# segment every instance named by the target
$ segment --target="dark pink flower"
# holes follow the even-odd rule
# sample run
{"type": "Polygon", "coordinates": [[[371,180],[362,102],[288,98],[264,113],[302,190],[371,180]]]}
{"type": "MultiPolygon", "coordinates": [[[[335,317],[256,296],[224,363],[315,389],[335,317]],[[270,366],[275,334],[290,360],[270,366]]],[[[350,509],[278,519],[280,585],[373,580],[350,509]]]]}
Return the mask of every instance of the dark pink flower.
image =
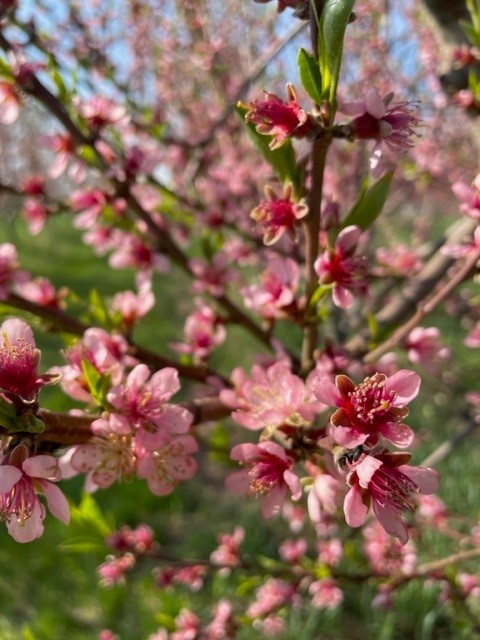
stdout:
{"type": "Polygon", "coordinates": [[[332,300],[339,308],[347,308],[354,303],[354,294],[366,292],[366,276],[367,266],[365,256],[354,256],[362,231],[359,227],[353,225],[344,228],[338,236],[335,247],[324,252],[316,261],[314,265],[315,270],[319,277],[320,284],[333,284],[332,300]]]}
{"type": "Polygon", "coordinates": [[[347,525],[354,527],[358,527],[364,524],[371,503],[380,523],[387,533],[396,537],[404,544],[408,541],[408,531],[401,519],[403,511],[414,511],[416,504],[414,497],[417,493],[432,494],[438,489],[439,480],[437,472],[431,468],[415,467],[405,464],[412,457],[407,453],[390,453],[384,448],[381,453],[373,455],[363,455],[359,461],[353,465],[347,477],[348,483],[351,488],[345,499],[344,508],[347,525]]]}
{"type": "Polygon", "coordinates": [[[288,102],[284,101],[274,94],[265,92],[265,99],[255,101],[249,105],[249,110],[246,115],[246,121],[254,123],[258,132],[265,135],[272,135],[273,139],[270,144],[271,150],[279,147],[290,137],[304,137],[312,131],[313,126],[307,113],[300,107],[295,89],[291,84],[287,84],[287,92],[288,102]]]}
{"type": "Polygon", "coordinates": [[[300,270],[295,260],[289,258],[283,259],[278,256],[273,256],[268,260],[267,269],[260,275],[260,282],[241,289],[246,307],[255,310],[267,319],[282,318],[288,315],[288,309],[295,305],[295,295],[298,288],[300,277],[300,270]]]}
{"type": "Polygon", "coordinates": [[[289,184],[284,186],[283,195],[279,198],[268,184],[265,188],[265,193],[268,199],[260,203],[257,207],[253,209],[250,215],[255,221],[265,228],[265,231],[263,240],[266,245],[271,245],[278,241],[286,231],[293,241],[297,239],[296,230],[296,225],[298,221],[307,215],[308,209],[306,202],[303,198],[297,203],[292,199],[293,187],[289,184]]]}
{"type": "Polygon", "coordinates": [[[292,494],[292,499],[297,500],[301,497],[302,491],[299,479],[293,471],[294,462],[281,446],[271,441],[265,441],[257,445],[250,443],[241,444],[234,446],[229,457],[245,466],[243,470],[230,474],[226,480],[226,487],[234,492],[263,497],[262,512],[266,519],[278,514],[288,492],[292,494]]]}
{"type": "Polygon", "coordinates": [[[350,449],[362,444],[375,446],[381,435],[403,449],[410,445],[414,436],[412,429],[401,421],[409,414],[406,405],[418,395],[421,378],[411,370],[401,370],[388,377],[383,374],[377,373],[357,385],[345,375],[336,375],[335,384],[328,378],[317,379],[313,384],[313,390],[317,398],[327,405],[339,407],[331,418],[332,428],[331,437],[339,444],[350,449]]]}

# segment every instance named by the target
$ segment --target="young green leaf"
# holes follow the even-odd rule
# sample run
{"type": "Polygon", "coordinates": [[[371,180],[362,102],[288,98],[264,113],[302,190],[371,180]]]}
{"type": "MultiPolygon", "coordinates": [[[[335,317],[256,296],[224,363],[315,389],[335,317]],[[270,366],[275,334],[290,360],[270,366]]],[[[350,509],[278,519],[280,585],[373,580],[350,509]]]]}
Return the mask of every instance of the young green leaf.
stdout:
{"type": "Polygon", "coordinates": [[[300,48],[298,56],[298,62],[300,78],[303,86],[308,95],[318,104],[322,101],[322,78],[318,61],[309,53],[305,49],[300,48]]]}
{"type": "Polygon", "coordinates": [[[356,225],[364,231],[369,228],[380,214],[385,204],[393,176],[394,171],[390,171],[369,188],[364,190],[342,223],[342,228],[352,225],[356,225]]]}

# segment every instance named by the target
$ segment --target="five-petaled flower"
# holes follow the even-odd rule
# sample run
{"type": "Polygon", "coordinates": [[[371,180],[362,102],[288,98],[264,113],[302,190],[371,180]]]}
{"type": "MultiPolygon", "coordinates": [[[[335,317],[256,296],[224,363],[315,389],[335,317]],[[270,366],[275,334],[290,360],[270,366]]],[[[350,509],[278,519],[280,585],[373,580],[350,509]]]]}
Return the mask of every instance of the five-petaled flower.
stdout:
{"type": "Polygon", "coordinates": [[[265,99],[255,101],[249,105],[249,110],[245,117],[247,122],[254,123],[258,132],[265,135],[274,136],[269,146],[272,150],[278,148],[290,137],[302,138],[308,135],[313,129],[313,125],[307,113],[301,108],[296,91],[290,83],[286,86],[288,101],[284,101],[274,94],[265,92],[265,99]]]}
{"type": "Polygon", "coordinates": [[[336,375],[335,384],[328,378],[319,378],[313,382],[313,391],[318,399],[328,405],[339,407],[331,417],[331,437],[339,444],[350,449],[362,444],[375,447],[381,435],[402,449],[408,447],[412,442],[414,435],[412,429],[401,421],[409,414],[406,405],[418,395],[421,379],[415,372],[408,370],[401,370],[389,377],[384,374],[376,373],[357,385],[346,375],[336,375]]]}
{"type": "Polygon", "coordinates": [[[226,487],[236,493],[241,493],[263,497],[262,514],[266,519],[278,514],[288,492],[292,494],[292,499],[297,500],[301,497],[302,491],[299,479],[293,471],[294,461],[281,446],[271,441],[266,441],[259,444],[247,443],[236,445],[231,451],[230,457],[244,465],[245,468],[229,475],[226,480],[226,487]]]}
{"type": "Polygon", "coordinates": [[[256,207],[252,211],[250,215],[253,219],[265,228],[263,240],[266,245],[271,245],[278,241],[286,231],[293,241],[297,239],[295,226],[299,220],[306,216],[308,212],[308,207],[304,198],[296,202],[292,199],[292,185],[288,184],[284,186],[282,197],[278,197],[272,188],[267,185],[264,190],[268,200],[263,201],[256,207]]]}
{"type": "Polygon", "coordinates": [[[351,488],[344,501],[344,508],[347,525],[354,527],[358,527],[364,524],[371,503],[380,523],[387,533],[396,537],[404,544],[408,541],[408,531],[401,519],[402,512],[415,510],[416,504],[412,496],[419,493],[428,494],[434,493],[438,488],[438,473],[431,468],[411,466],[407,464],[412,456],[408,453],[400,452],[390,453],[386,449],[382,449],[374,455],[362,455],[358,462],[353,465],[347,476],[347,481],[351,488]]]}

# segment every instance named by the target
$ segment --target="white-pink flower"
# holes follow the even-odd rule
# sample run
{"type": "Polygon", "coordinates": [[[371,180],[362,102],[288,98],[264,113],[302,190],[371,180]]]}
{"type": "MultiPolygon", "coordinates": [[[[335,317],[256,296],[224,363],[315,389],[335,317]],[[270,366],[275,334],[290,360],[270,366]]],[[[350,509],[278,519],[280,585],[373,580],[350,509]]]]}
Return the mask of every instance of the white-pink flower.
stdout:
{"type": "Polygon", "coordinates": [[[51,513],[65,524],[69,523],[70,516],[68,502],[62,492],[54,483],[61,479],[61,474],[58,462],[53,456],[43,455],[28,457],[28,450],[22,445],[18,445],[9,456],[7,464],[0,465],[0,517],[6,521],[9,534],[18,542],[29,542],[41,536],[44,529],[43,523],[46,513],[45,508],[37,495],[44,495],[51,513]]]}

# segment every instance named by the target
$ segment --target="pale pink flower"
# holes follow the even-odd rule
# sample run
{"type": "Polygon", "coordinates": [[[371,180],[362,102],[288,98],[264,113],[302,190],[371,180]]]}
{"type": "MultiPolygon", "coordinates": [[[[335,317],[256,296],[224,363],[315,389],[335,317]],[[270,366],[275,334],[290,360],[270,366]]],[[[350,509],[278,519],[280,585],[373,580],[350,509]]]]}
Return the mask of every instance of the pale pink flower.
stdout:
{"type": "Polygon", "coordinates": [[[404,344],[409,359],[412,363],[422,365],[427,371],[434,372],[440,360],[446,360],[450,355],[450,349],[441,343],[441,334],[437,327],[422,328],[424,327],[416,327],[408,335],[404,344]]]}
{"type": "Polygon", "coordinates": [[[235,528],[233,534],[224,534],[220,535],[219,540],[220,544],[210,555],[210,561],[214,564],[220,566],[234,567],[240,565],[240,546],[244,540],[245,536],[245,530],[240,526],[235,528]]]}
{"type": "Polygon", "coordinates": [[[29,277],[27,272],[19,269],[19,265],[17,251],[14,245],[10,243],[0,244],[0,300],[4,300],[7,299],[13,285],[26,281],[29,277]]]}
{"type": "Polygon", "coordinates": [[[39,375],[38,370],[41,353],[36,347],[32,329],[23,321],[19,319],[7,319],[0,327],[0,392],[15,404],[31,403],[35,401],[39,390],[47,384],[55,383],[58,379],[58,375],[47,374],[39,375]]]}
{"type": "Polygon", "coordinates": [[[121,318],[122,325],[127,333],[131,331],[139,319],[145,317],[155,304],[155,297],[149,285],[140,288],[138,294],[131,291],[125,291],[117,293],[113,298],[111,304],[111,311],[118,314],[121,318]]]}
{"type": "Polygon", "coordinates": [[[137,450],[137,475],[146,479],[151,492],[158,496],[168,495],[174,490],[180,480],[186,480],[192,478],[197,470],[197,464],[190,454],[198,451],[198,445],[195,439],[190,435],[170,436],[163,434],[163,443],[157,445],[155,450],[137,450]]]}
{"type": "Polygon", "coordinates": [[[127,553],[119,557],[113,556],[107,556],[106,561],[97,567],[97,572],[100,578],[100,586],[109,587],[118,584],[123,584],[125,581],[125,574],[135,566],[135,556],[131,553],[127,553]]]}
{"type": "MultiPolygon", "coordinates": [[[[414,543],[410,540],[403,544],[397,539],[391,536],[390,537],[379,522],[373,522],[364,528],[363,532],[364,540],[363,548],[373,570],[380,575],[393,575],[400,572],[406,574],[412,573],[416,565],[417,559],[416,549],[414,543]]],[[[425,498],[432,496],[420,496],[425,498]]]]}
{"type": "Polygon", "coordinates": [[[309,592],[312,597],[311,601],[313,606],[320,609],[332,609],[340,605],[343,600],[343,593],[332,578],[325,578],[325,579],[314,581],[309,588],[309,592]]]}
{"type": "Polygon", "coordinates": [[[282,197],[278,197],[273,189],[267,185],[264,190],[268,200],[263,201],[251,211],[250,216],[259,224],[265,228],[263,240],[264,244],[271,245],[278,241],[286,232],[293,241],[297,240],[296,226],[299,220],[305,217],[308,212],[308,207],[305,199],[301,199],[297,202],[292,198],[293,188],[291,184],[284,185],[282,197]]]}
{"type": "Polygon", "coordinates": [[[170,263],[167,257],[159,253],[155,252],[139,237],[131,233],[118,232],[115,236],[116,243],[115,250],[111,255],[109,259],[109,264],[113,269],[128,268],[132,268],[151,273],[153,271],[160,273],[167,273],[170,267],[170,263]]]}
{"type": "Polygon", "coordinates": [[[234,370],[232,377],[236,391],[226,390],[220,391],[220,400],[231,407],[236,405],[240,408],[232,414],[233,419],[243,426],[253,430],[276,427],[284,425],[295,426],[304,426],[310,424],[317,413],[321,411],[324,407],[321,403],[317,402],[310,388],[310,380],[306,383],[297,376],[291,373],[289,365],[283,363],[276,363],[265,370],[260,367],[253,367],[251,377],[238,370],[234,370]]]}
{"type": "Polygon", "coordinates": [[[24,203],[22,214],[26,221],[30,232],[33,235],[38,235],[42,230],[48,217],[51,212],[46,205],[33,198],[27,198],[24,203]]]}
{"type": "Polygon", "coordinates": [[[22,192],[27,195],[32,196],[45,196],[45,177],[38,175],[33,175],[28,177],[22,182],[21,187],[22,192]]]}
{"type": "Polygon", "coordinates": [[[129,374],[124,384],[114,385],[107,394],[107,399],[113,409],[109,419],[110,423],[116,431],[122,433],[133,429],[137,430],[137,441],[150,449],[156,448],[157,443],[164,444],[163,434],[182,434],[188,431],[193,418],[190,412],[182,407],[166,403],[180,388],[177,371],[170,367],[159,370],[152,375],[146,364],[138,364],[129,374]]]}
{"type": "Polygon", "coordinates": [[[18,284],[16,288],[17,293],[26,299],[41,305],[55,309],[62,309],[65,305],[64,301],[70,292],[66,287],[62,287],[57,291],[51,281],[43,277],[38,277],[27,282],[18,284]]]}
{"type": "Polygon", "coordinates": [[[412,138],[416,135],[415,130],[421,121],[417,115],[417,109],[415,103],[406,101],[400,102],[392,102],[394,94],[390,93],[382,99],[377,90],[373,87],[366,93],[364,101],[342,104],[339,110],[346,115],[357,116],[351,123],[353,134],[357,139],[373,139],[377,141],[370,155],[370,166],[372,170],[376,170],[381,154],[381,146],[382,142],[394,153],[406,150],[413,146],[412,138]]]}
{"type": "Polygon", "coordinates": [[[447,244],[442,246],[440,250],[441,253],[455,259],[463,258],[479,250],[480,248],[480,226],[477,226],[474,231],[473,236],[470,240],[466,240],[463,244],[447,244]]]}
{"type": "Polygon", "coordinates": [[[478,575],[474,574],[470,574],[463,572],[458,574],[457,580],[462,590],[467,597],[471,597],[473,598],[480,599],[480,581],[478,575]]]}
{"type": "Polygon", "coordinates": [[[279,547],[279,554],[282,559],[286,562],[293,564],[298,564],[307,551],[307,541],[303,538],[299,538],[295,539],[288,539],[283,541],[279,547]]]}
{"type": "Polygon", "coordinates": [[[197,294],[206,292],[213,296],[218,297],[223,295],[228,284],[236,280],[238,275],[229,267],[230,263],[226,254],[220,252],[215,254],[209,262],[196,258],[190,260],[189,265],[192,272],[195,277],[192,287],[192,291],[197,294]]]}
{"type": "Polygon", "coordinates": [[[315,477],[315,479],[308,495],[307,503],[309,516],[313,523],[317,523],[321,522],[322,516],[325,512],[329,514],[334,514],[337,510],[341,503],[342,494],[344,494],[343,487],[337,479],[326,473],[321,473],[315,477]]]}
{"type": "Polygon", "coordinates": [[[142,554],[155,548],[156,545],[154,532],[147,524],[141,523],[134,530],[127,525],[124,525],[107,537],[106,542],[111,548],[121,552],[131,551],[137,554],[142,554]]]}
{"type": "Polygon", "coordinates": [[[289,310],[295,309],[295,295],[298,288],[300,277],[300,270],[295,260],[289,258],[283,259],[278,256],[273,256],[268,259],[267,267],[260,276],[260,282],[244,288],[241,291],[246,307],[258,312],[263,317],[269,319],[288,317],[289,310]]]}
{"type": "Polygon", "coordinates": [[[255,601],[251,603],[246,612],[246,615],[252,618],[258,618],[263,617],[280,608],[286,604],[298,605],[298,595],[295,587],[291,584],[283,580],[275,578],[269,578],[263,585],[258,588],[256,592],[255,601]]]}
{"type": "Polygon", "coordinates": [[[297,475],[293,472],[294,462],[283,447],[271,441],[265,441],[257,445],[250,443],[241,444],[234,446],[230,454],[231,459],[240,462],[245,468],[240,471],[231,473],[226,479],[225,486],[233,492],[263,497],[262,508],[262,514],[266,519],[278,514],[289,491],[295,501],[303,495],[301,485],[297,475]]]}
{"type": "Polygon", "coordinates": [[[75,216],[74,226],[79,229],[88,229],[94,224],[106,205],[107,201],[106,195],[101,189],[97,189],[79,190],[74,192],[70,198],[70,203],[73,210],[77,212],[83,211],[75,216]]]}
{"type": "Polygon", "coordinates": [[[286,502],[283,506],[282,511],[282,515],[288,524],[290,529],[293,533],[297,534],[301,532],[304,526],[306,518],[306,514],[305,509],[302,505],[294,504],[290,502],[286,502]]]}
{"type": "Polygon", "coordinates": [[[480,219],[480,174],[478,174],[470,185],[462,181],[456,181],[451,187],[454,194],[460,202],[460,211],[464,214],[474,219],[480,219]]]}
{"type": "Polygon", "coordinates": [[[231,602],[223,597],[217,604],[213,611],[214,617],[205,630],[205,640],[226,640],[229,638],[237,638],[237,627],[238,625],[233,614],[233,608],[231,602]]]}
{"type": "Polygon", "coordinates": [[[10,454],[6,463],[0,464],[0,517],[6,521],[9,534],[18,542],[29,542],[41,536],[44,530],[43,523],[46,513],[45,507],[38,498],[38,494],[44,495],[51,513],[58,519],[68,525],[70,517],[68,502],[62,492],[54,483],[61,479],[61,474],[58,462],[53,456],[43,455],[28,457],[28,451],[23,445],[19,445],[10,454]]]}
{"type": "Polygon", "coordinates": [[[361,444],[374,446],[382,436],[402,448],[408,447],[412,442],[414,435],[411,428],[401,422],[408,414],[406,406],[418,393],[421,380],[417,374],[408,370],[401,370],[389,377],[383,374],[377,373],[367,378],[357,386],[345,375],[338,375],[335,380],[335,384],[328,378],[317,379],[312,388],[317,398],[329,406],[339,407],[331,418],[332,429],[331,436],[337,443],[349,449],[361,444]]]}
{"type": "MultiPolygon", "coordinates": [[[[260,631],[265,637],[276,637],[280,636],[285,632],[286,626],[284,618],[278,615],[271,614],[267,616],[262,620],[254,620],[253,624],[253,628],[260,631]]],[[[279,0],[279,6],[282,1],[283,0],[279,0]]]]}
{"type": "Polygon", "coordinates": [[[416,251],[402,244],[399,244],[389,249],[381,247],[376,250],[376,258],[381,267],[376,269],[377,275],[393,275],[403,277],[408,277],[413,275],[419,271],[422,266],[422,261],[418,256],[416,251]]]}
{"type": "Polygon", "coordinates": [[[416,514],[418,518],[422,519],[437,528],[445,524],[446,523],[448,514],[447,509],[443,501],[438,496],[432,495],[423,495],[419,494],[417,498],[418,510],[416,514]]]}
{"type": "Polygon", "coordinates": [[[408,531],[401,519],[401,514],[405,511],[413,511],[416,505],[414,499],[415,494],[420,493],[428,494],[433,493],[438,489],[439,480],[437,472],[430,468],[414,467],[407,464],[411,456],[406,453],[392,453],[383,450],[375,455],[363,455],[358,462],[354,464],[347,477],[348,484],[352,487],[345,498],[344,507],[346,521],[349,526],[356,527],[362,526],[365,521],[369,509],[370,503],[380,523],[387,533],[397,537],[403,545],[408,541],[408,531]]]}
{"type": "Polygon", "coordinates": [[[317,546],[318,554],[318,561],[329,566],[336,566],[340,561],[343,556],[344,551],[342,541],[337,538],[331,538],[333,539],[318,542],[317,546]]]}
{"type": "Polygon", "coordinates": [[[95,96],[80,104],[78,108],[80,115],[88,121],[93,128],[98,129],[110,124],[126,124],[129,119],[123,106],[117,104],[111,99],[104,96],[95,96]]]}
{"type": "Polygon", "coordinates": [[[184,329],[185,342],[179,343],[175,342],[170,344],[171,348],[178,352],[191,355],[196,362],[201,362],[207,359],[213,350],[225,341],[226,335],[226,330],[224,325],[219,319],[214,310],[199,299],[195,300],[197,309],[186,318],[184,329]]]}
{"type": "Polygon", "coordinates": [[[274,94],[265,92],[265,99],[255,101],[249,104],[249,110],[245,117],[246,121],[254,123],[259,133],[273,136],[270,146],[271,150],[280,147],[290,137],[302,138],[312,132],[313,126],[307,113],[300,107],[295,89],[290,83],[286,85],[288,101],[284,101],[274,94]]]}
{"type": "Polygon", "coordinates": [[[315,260],[314,268],[322,285],[333,284],[332,298],[335,305],[341,308],[349,308],[355,301],[354,294],[363,294],[366,290],[366,279],[367,269],[366,256],[354,256],[362,232],[359,227],[352,225],[343,229],[338,236],[335,247],[327,250],[315,260]]]}
{"type": "Polygon", "coordinates": [[[173,584],[182,584],[187,586],[190,590],[195,592],[200,590],[203,586],[204,582],[204,577],[207,571],[207,567],[203,565],[191,565],[180,568],[169,567],[156,571],[155,580],[158,587],[167,587],[173,584]]]}

